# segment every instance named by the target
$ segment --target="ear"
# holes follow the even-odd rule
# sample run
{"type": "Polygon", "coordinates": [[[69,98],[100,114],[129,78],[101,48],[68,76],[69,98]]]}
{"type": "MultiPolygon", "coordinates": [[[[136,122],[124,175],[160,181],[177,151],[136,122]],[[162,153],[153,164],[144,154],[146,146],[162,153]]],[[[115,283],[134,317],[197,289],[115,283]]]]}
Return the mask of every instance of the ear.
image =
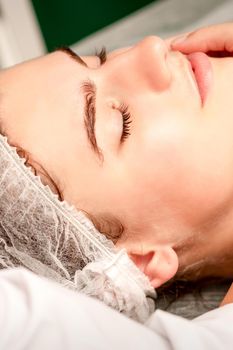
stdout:
{"type": "Polygon", "coordinates": [[[150,250],[146,252],[144,250],[143,254],[139,254],[128,252],[128,254],[140,270],[146,275],[147,275],[153,287],[156,288],[160,286],[173,277],[176,273],[178,269],[178,259],[177,255],[173,249],[169,246],[162,246],[155,249],[157,250],[150,250]]]}

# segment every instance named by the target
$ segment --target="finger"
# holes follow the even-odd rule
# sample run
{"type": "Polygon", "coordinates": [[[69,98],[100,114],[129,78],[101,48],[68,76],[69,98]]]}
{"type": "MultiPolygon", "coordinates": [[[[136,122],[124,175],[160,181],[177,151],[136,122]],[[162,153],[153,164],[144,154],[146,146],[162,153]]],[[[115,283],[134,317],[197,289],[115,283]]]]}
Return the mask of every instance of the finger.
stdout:
{"type": "Polygon", "coordinates": [[[170,45],[173,49],[181,51],[185,53],[189,53],[199,51],[205,52],[212,51],[222,51],[233,52],[233,23],[223,23],[225,24],[214,25],[202,28],[195,31],[191,33],[186,37],[182,40],[176,40],[170,45]]]}
{"type": "Polygon", "coordinates": [[[164,40],[168,48],[171,49],[171,47],[172,43],[181,37],[181,36],[184,37],[189,36],[187,35],[193,33],[190,31],[191,32],[186,32],[182,34],[177,34],[171,37],[165,38],[164,40]]]}

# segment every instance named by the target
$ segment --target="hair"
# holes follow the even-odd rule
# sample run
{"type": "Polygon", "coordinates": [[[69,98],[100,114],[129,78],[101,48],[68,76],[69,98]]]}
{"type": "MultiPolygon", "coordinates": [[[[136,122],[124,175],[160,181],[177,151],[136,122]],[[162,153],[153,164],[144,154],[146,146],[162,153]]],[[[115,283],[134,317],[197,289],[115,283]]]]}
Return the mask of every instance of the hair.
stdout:
{"type": "Polygon", "coordinates": [[[85,214],[92,222],[97,230],[101,233],[103,234],[115,244],[117,243],[117,242],[122,236],[125,229],[123,225],[117,218],[112,215],[108,213],[106,213],[95,215],[89,213],[81,209],[85,214]]]}

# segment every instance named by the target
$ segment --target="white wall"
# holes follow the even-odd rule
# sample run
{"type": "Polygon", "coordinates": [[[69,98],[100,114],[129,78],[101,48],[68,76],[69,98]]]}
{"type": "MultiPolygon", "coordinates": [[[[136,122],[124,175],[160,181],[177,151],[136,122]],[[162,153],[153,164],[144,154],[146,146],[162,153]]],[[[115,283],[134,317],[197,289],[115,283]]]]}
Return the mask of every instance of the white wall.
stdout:
{"type": "Polygon", "coordinates": [[[10,66],[28,59],[39,56],[45,53],[46,49],[44,41],[30,0],[0,0],[0,66],[1,68],[10,66]]]}

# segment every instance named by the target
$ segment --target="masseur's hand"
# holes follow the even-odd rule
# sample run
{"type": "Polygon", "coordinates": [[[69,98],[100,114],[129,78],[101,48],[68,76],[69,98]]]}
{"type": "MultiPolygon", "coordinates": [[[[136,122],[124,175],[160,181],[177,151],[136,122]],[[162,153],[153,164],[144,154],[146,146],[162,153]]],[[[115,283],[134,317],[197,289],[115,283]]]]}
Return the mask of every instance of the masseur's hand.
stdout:
{"type": "Polygon", "coordinates": [[[220,305],[221,306],[223,306],[230,303],[233,303],[233,283],[232,283],[230,288],[229,289],[220,305]]]}
{"type": "Polygon", "coordinates": [[[214,25],[202,28],[195,31],[179,37],[174,40],[171,44],[172,49],[180,51],[186,54],[193,52],[203,52],[212,54],[217,57],[226,55],[233,56],[233,23],[223,23],[225,24],[214,25]]]}

